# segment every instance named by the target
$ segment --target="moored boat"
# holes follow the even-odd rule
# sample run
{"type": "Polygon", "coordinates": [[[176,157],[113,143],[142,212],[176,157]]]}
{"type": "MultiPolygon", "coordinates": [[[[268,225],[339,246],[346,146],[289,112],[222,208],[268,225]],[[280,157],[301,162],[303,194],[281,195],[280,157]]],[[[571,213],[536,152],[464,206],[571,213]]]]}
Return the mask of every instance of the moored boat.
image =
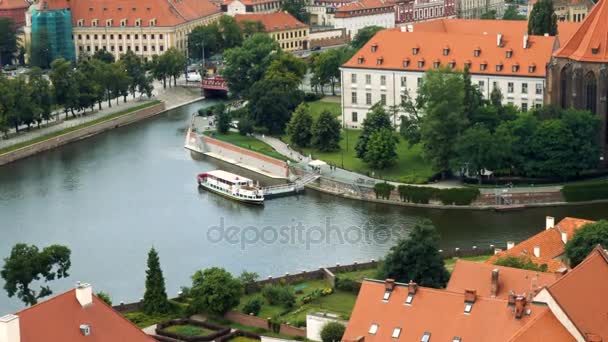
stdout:
{"type": "Polygon", "coordinates": [[[215,170],[199,174],[197,177],[197,181],[200,186],[210,191],[238,201],[253,204],[263,204],[264,198],[263,190],[259,187],[255,185],[253,180],[222,170],[215,170]]]}

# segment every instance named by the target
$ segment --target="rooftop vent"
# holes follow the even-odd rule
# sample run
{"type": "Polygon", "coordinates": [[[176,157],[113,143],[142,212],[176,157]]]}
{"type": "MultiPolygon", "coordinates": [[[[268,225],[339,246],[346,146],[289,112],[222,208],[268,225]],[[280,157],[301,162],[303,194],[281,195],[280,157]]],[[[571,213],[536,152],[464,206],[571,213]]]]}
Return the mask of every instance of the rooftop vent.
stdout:
{"type": "Polygon", "coordinates": [[[83,336],[89,336],[91,333],[91,329],[90,325],[86,324],[81,324],[79,328],[80,328],[80,331],[83,336]]]}
{"type": "Polygon", "coordinates": [[[0,317],[0,341],[5,342],[20,342],[21,339],[20,334],[20,328],[19,317],[15,315],[11,314],[7,314],[7,315],[0,317]]]}
{"type": "Polygon", "coordinates": [[[517,296],[515,299],[515,318],[520,319],[521,319],[524,313],[524,309],[526,304],[526,298],[525,294],[523,295],[517,296]]]}
{"type": "Polygon", "coordinates": [[[515,242],[511,241],[508,241],[507,244],[507,250],[508,250],[512,249],[515,245],[515,242]]]}
{"type": "Polygon", "coordinates": [[[429,332],[424,332],[423,336],[422,336],[420,341],[423,342],[428,342],[430,341],[431,333],[429,332]]]}
{"type": "Polygon", "coordinates": [[[378,324],[374,323],[370,326],[370,328],[368,332],[370,334],[375,335],[377,332],[379,327],[378,324]]]}
{"type": "Polygon", "coordinates": [[[515,293],[512,291],[510,291],[508,297],[508,305],[512,306],[515,305],[516,297],[515,293]]]}
{"type": "Polygon", "coordinates": [[[567,233],[565,232],[561,232],[561,238],[563,243],[566,244],[568,239],[567,233]]]}
{"type": "Polygon", "coordinates": [[[523,48],[526,49],[529,47],[529,36],[528,34],[524,34],[523,39],[523,48]]]}
{"type": "Polygon", "coordinates": [[[540,247],[538,246],[534,246],[533,251],[533,253],[536,258],[540,258],[540,247]]]}
{"type": "Polygon", "coordinates": [[[502,47],[503,45],[503,35],[502,33],[498,33],[497,36],[497,45],[498,47],[502,47]]]}
{"type": "Polygon", "coordinates": [[[547,216],[546,219],[546,229],[549,229],[554,227],[555,225],[555,218],[551,216],[547,216]]]}
{"type": "Polygon", "coordinates": [[[476,300],[476,290],[472,289],[465,289],[465,294],[464,298],[465,302],[467,302],[474,303],[476,300]]]}
{"type": "Polygon", "coordinates": [[[385,289],[388,291],[392,291],[394,289],[395,285],[395,280],[391,278],[387,278],[385,281],[385,289]]]}
{"type": "Polygon", "coordinates": [[[75,290],[76,298],[82,307],[85,307],[92,304],[93,303],[92,292],[92,288],[90,284],[78,282],[75,290]]]}
{"type": "Polygon", "coordinates": [[[491,295],[492,297],[496,297],[498,292],[499,286],[499,281],[498,283],[499,277],[499,270],[500,269],[496,268],[492,270],[491,281],[491,295]]]}

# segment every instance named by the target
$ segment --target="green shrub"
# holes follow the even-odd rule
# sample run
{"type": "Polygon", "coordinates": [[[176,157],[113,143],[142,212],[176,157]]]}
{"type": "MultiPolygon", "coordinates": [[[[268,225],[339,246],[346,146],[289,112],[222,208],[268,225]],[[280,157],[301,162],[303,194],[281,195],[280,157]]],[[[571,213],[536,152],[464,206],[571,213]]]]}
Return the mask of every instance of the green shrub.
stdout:
{"type": "Polygon", "coordinates": [[[263,303],[262,299],[257,297],[252,299],[251,299],[243,306],[242,311],[245,314],[252,314],[256,316],[258,315],[262,307],[263,303]]]}
{"type": "Polygon", "coordinates": [[[592,200],[608,199],[608,182],[595,182],[576,184],[565,185],[561,190],[562,194],[567,202],[591,201],[592,200]]]}
{"type": "Polygon", "coordinates": [[[253,129],[253,133],[261,135],[268,135],[269,131],[268,128],[259,126],[254,126],[253,129]]]}
{"type": "Polygon", "coordinates": [[[361,285],[362,284],[354,280],[347,278],[336,277],[335,281],[335,285],[336,289],[349,292],[356,294],[359,292],[361,285]]]}
{"type": "Polygon", "coordinates": [[[294,306],[296,301],[296,297],[292,290],[289,286],[279,285],[266,285],[262,290],[262,294],[268,303],[272,305],[280,305],[285,307],[290,308],[294,306]]]}
{"type": "Polygon", "coordinates": [[[414,186],[400,185],[398,188],[401,200],[405,202],[421,204],[428,204],[430,200],[436,197],[438,189],[429,187],[420,187],[414,186]]]}
{"type": "Polygon", "coordinates": [[[374,191],[377,199],[380,198],[389,200],[391,192],[395,189],[395,186],[389,183],[384,182],[386,183],[376,183],[374,186],[374,191]]]}
{"type": "Polygon", "coordinates": [[[311,102],[319,100],[324,96],[322,94],[310,93],[305,93],[304,96],[304,101],[307,102],[311,102]]]}
{"type": "Polygon", "coordinates": [[[442,189],[438,192],[437,196],[440,201],[445,205],[470,205],[480,194],[479,189],[473,188],[454,188],[450,189],[442,189]]]}
{"type": "Polygon", "coordinates": [[[323,326],[320,336],[323,342],[336,342],[341,341],[345,331],[345,327],[341,324],[336,322],[330,322],[323,326]]]}
{"type": "Polygon", "coordinates": [[[494,263],[496,265],[515,268],[535,271],[546,272],[548,267],[547,264],[538,265],[532,261],[529,257],[525,256],[517,257],[519,256],[506,256],[497,259],[494,263]]]}
{"type": "Polygon", "coordinates": [[[298,319],[292,322],[293,327],[294,326],[299,327],[306,327],[306,319],[298,319]]]}
{"type": "Polygon", "coordinates": [[[96,295],[99,299],[103,301],[110,306],[112,306],[112,302],[111,298],[109,294],[102,291],[98,292],[97,291],[96,295]]]}

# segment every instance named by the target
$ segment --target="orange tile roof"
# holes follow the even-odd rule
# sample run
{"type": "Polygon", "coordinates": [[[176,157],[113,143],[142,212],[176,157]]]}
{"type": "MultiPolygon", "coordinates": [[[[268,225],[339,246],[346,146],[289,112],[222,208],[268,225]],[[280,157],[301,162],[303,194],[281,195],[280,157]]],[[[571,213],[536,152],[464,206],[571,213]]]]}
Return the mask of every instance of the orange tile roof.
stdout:
{"type": "MultiPolygon", "coordinates": [[[[459,70],[464,69],[465,63],[470,63],[470,72],[474,74],[488,74],[506,76],[537,77],[545,77],[546,71],[545,65],[549,62],[555,41],[555,37],[529,36],[529,48],[523,48],[523,41],[524,31],[520,32],[517,24],[512,30],[503,32],[502,47],[497,46],[497,36],[492,34],[476,34],[456,32],[417,31],[416,25],[413,32],[402,32],[398,29],[380,31],[348,61],[342,67],[355,68],[419,71],[425,71],[434,68],[434,61],[438,60],[442,66],[447,66],[450,62],[455,62],[455,68],[459,70]],[[506,50],[512,50],[512,58],[506,57],[506,50]],[[480,56],[475,56],[473,51],[480,47],[480,56]],[[447,56],[442,53],[445,47],[450,48],[447,56]],[[497,70],[497,65],[502,65],[502,70],[497,70]],[[414,54],[413,48],[418,48],[418,52],[414,54]],[[409,61],[408,66],[404,66],[404,61],[409,61]],[[364,62],[358,63],[362,56],[364,62]],[[528,69],[533,66],[533,73],[528,69]],[[371,50],[375,44],[376,50],[371,50]],[[420,61],[423,65],[419,66],[420,61]]],[[[444,24],[451,25],[451,20],[445,19],[444,24]]]]}
{"type": "Polygon", "coordinates": [[[464,292],[465,289],[475,289],[478,295],[489,297],[491,296],[492,282],[492,270],[499,269],[497,298],[508,299],[509,292],[512,291],[519,294],[524,293],[531,293],[541,288],[552,284],[558,279],[560,275],[553,273],[545,273],[500,266],[477,262],[458,260],[452,273],[446,289],[453,292],[464,292]]]}
{"type": "Polygon", "coordinates": [[[540,342],[544,341],[565,342],[574,342],[576,340],[559,321],[551,311],[547,310],[537,316],[536,320],[529,328],[521,330],[512,337],[508,342],[540,342]]]}
{"type": "Polygon", "coordinates": [[[340,7],[336,9],[336,14],[342,12],[346,12],[362,10],[376,8],[395,7],[395,1],[391,0],[357,0],[352,2],[351,2],[340,7]]]}
{"type": "Polygon", "coordinates": [[[429,332],[431,336],[430,341],[450,341],[457,336],[464,341],[507,341],[521,330],[543,328],[549,325],[544,318],[549,310],[546,305],[528,304],[526,308],[530,310],[530,315],[524,315],[520,320],[514,317],[513,308],[508,306],[506,300],[478,296],[469,315],[464,313],[465,303],[463,293],[419,287],[410,306],[404,304],[409,290],[406,284],[396,284],[387,303],[382,300],[385,292],[385,283],[376,281],[364,281],[342,341],[354,341],[359,337],[364,337],[364,342],[385,341],[420,341],[425,332],[429,332]],[[400,336],[396,340],[391,337],[395,328],[401,328],[400,336]],[[378,331],[374,334],[368,333],[372,324],[378,324],[378,331]],[[538,325],[539,320],[542,324],[538,325]]]}
{"type": "Polygon", "coordinates": [[[101,0],[81,1],[47,0],[49,9],[69,8],[72,13],[72,19],[75,27],[80,19],[84,19],[84,26],[90,26],[93,19],[99,19],[98,26],[106,26],[106,21],[112,18],[112,27],[120,27],[122,19],[127,19],[127,26],[134,27],[136,19],[141,19],[141,26],[148,27],[151,19],[156,19],[156,26],[163,27],[174,26],[201,18],[220,12],[220,9],[207,0],[101,0]]]}
{"type": "MultiPolygon", "coordinates": [[[[247,6],[248,5],[262,4],[276,2],[279,0],[240,0],[238,1],[247,6]]],[[[227,5],[235,1],[236,0],[224,0],[222,3],[222,4],[227,5]]]]}
{"type": "Polygon", "coordinates": [[[554,227],[543,231],[516,245],[510,249],[496,254],[485,262],[492,264],[499,258],[506,256],[527,256],[538,265],[547,264],[549,272],[553,272],[568,266],[555,258],[563,254],[565,245],[562,239],[561,233],[565,232],[569,241],[576,231],[586,224],[594,222],[589,220],[566,217],[554,227]],[[534,247],[540,247],[540,256],[535,258],[534,254],[534,247]]]}
{"type": "Polygon", "coordinates": [[[0,10],[18,9],[23,8],[27,8],[31,5],[30,4],[24,0],[0,0],[0,10]]]}
{"type": "Polygon", "coordinates": [[[586,259],[547,289],[551,295],[583,335],[596,335],[601,337],[603,341],[608,341],[608,255],[599,245],[589,255],[586,259]]]}
{"type": "Polygon", "coordinates": [[[286,12],[275,12],[273,13],[245,14],[239,14],[235,15],[236,21],[240,23],[244,21],[256,21],[261,22],[264,26],[267,32],[272,32],[279,31],[290,30],[298,28],[305,28],[309,26],[299,21],[294,17],[290,14],[286,12]]]}
{"type": "Polygon", "coordinates": [[[21,342],[39,342],[43,341],[50,342],[103,342],[107,341],[118,342],[151,342],[155,341],[93,294],[93,304],[83,308],[76,298],[75,290],[71,290],[17,313],[20,325],[21,342]],[[91,328],[91,335],[87,336],[82,335],[79,329],[81,324],[88,324],[91,328]]]}
{"type": "Polygon", "coordinates": [[[588,14],[577,31],[555,54],[556,57],[567,58],[579,61],[600,62],[608,62],[608,0],[600,0],[588,14]]]}

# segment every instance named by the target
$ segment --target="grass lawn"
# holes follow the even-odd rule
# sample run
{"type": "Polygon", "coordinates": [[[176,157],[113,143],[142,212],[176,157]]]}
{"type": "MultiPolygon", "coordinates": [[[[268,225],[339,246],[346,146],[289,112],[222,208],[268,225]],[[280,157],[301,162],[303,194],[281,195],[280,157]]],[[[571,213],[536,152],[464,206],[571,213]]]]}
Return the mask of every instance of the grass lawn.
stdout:
{"type": "Polygon", "coordinates": [[[492,256],[490,255],[483,255],[481,256],[466,257],[458,258],[453,258],[445,259],[445,263],[446,269],[450,272],[452,272],[454,268],[456,261],[459,259],[470,261],[480,262],[484,262],[492,256]]]}
{"type": "Polygon", "coordinates": [[[213,132],[213,138],[227,142],[241,147],[247,149],[272,157],[280,160],[284,160],[288,159],[277,152],[269,145],[253,137],[240,135],[240,134],[232,132],[228,132],[227,134],[220,134],[216,132],[213,132]]]}
{"type": "Polygon", "coordinates": [[[346,272],[336,273],[335,275],[340,278],[344,279],[348,279],[356,281],[362,281],[366,278],[373,279],[377,277],[378,269],[376,268],[369,268],[371,269],[357,270],[359,271],[346,272]]]}
{"type": "Polygon", "coordinates": [[[133,312],[125,313],[124,316],[126,318],[136,325],[140,328],[144,328],[158,323],[174,319],[183,318],[181,313],[175,312],[177,313],[148,315],[140,311],[135,311],[133,312]]]}
{"type": "Polygon", "coordinates": [[[10,146],[0,149],[0,155],[9,152],[34,144],[71,132],[105,121],[110,120],[115,118],[132,112],[138,110],[158,104],[161,101],[155,100],[154,101],[150,101],[134,107],[106,116],[72,127],[68,128],[55,132],[44,135],[37,138],[26,141],[10,146]]]}
{"type": "MultiPolygon", "coordinates": [[[[410,183],[423,183],[434,174],[430,164],[423,160],[421,146],[419,145],[410,146],[406,141],[400,138],[397,148],[398,159],[395,165],[387,169],[375,171],[375,177],[388,180],[405,182],[410,183]]],[[[323,160],[324,161],[349,170],[364,174],[371,174],[372,171],[370,167],[360,159],[356,157],[354,148],[361,133],[361,130],[343,130],[340,145],[341,150],[334,152],[320,152],[313,148],[305,148],[301,149],[303,154],[307,155],[311,154],[314,158],[323,160]]],[[[288,137],[283,135],[282,139],[288,142],[288,137]]]]}
{"type": "Polygon", "coordinates": [[[308,102],[308,103],[312,117],[316,120],[322,111],[327,110],[331,112],[335,117],[339,117],[341,114],[341,104],[338,102],[331,102],[320,100],[316,100],[318,101],[308,102]]]}
{"type": "Polygon", "coordinates": [[[259,340],[247,337],[241,336],[239,336],[229,340],[232,342],[254,342],[259,341],[259,340]]]}
{"type": "Polygon", "coordinates": [[[176,325],[170,326],[164,329],[166,331],[186,336],[207,336],[212,334],[216,332],[216,331],[208,329],[198,326],[186,324],[187,325],[176,325]]]}

